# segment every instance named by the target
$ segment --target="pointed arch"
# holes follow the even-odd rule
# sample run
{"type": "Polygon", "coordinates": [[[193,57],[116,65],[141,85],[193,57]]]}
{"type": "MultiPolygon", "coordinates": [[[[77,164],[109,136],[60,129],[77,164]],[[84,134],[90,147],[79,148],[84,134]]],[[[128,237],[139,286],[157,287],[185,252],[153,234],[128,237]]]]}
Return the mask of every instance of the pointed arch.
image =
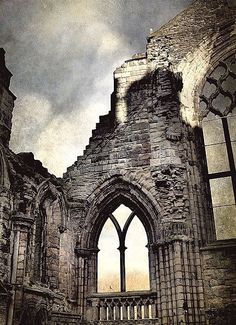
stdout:
{"type": "MultiPolygon", "coordinates": [[[[86,294],[97,292],[98,286],[98,243],[101,232],[106,221],[111,214],[122,204],[129,208],[139,219],[143,226],[147,236],[148,260],[149,268],[148,272],[150,290],[155,290],[157,284],[155,279],[150,272],[156,268],[153,246],[157,241],[160,236],[160,224],[161,220],[159,207],[156,201],[152,196],[150,192],[146,191],[139,185],[128,181],[120,175],[114,175],[105,181],[92,192],[88,200],[84,226],[79,238],[77,242],[76,251],[79,259],[79,263],[84,270],[84,276],[78,279],[79,283],[86,294]],[[89,278],[88,283],[84,285],[83,278],[89,278]]],[[[123,260],[126,256],[120,250],[120,285],[121,291],[125,291],[125,270],[123,260]],[[121,280],[124,279],[123,284],[121,280]]]]}
{"type": "Polygon", "coordinates": [[[150,245],[156,241],[158,237],[158,227],[160,220],[160,209],[158,209],[155,199],[147,191],[146,193],[140,188],[134,184],[125,180],[120,176],[116,175],[108,179],[100,186],[98,186],[90,196],[88,200],[88,209],[85,218],[85,230],[82,234],[80,242],[80,246],[86,248],[97,248],[98,239],[108,215],[116,209],[119,205],[124,204],[137,214],[144,227],[148,237],[148,244],[150,245]]]}
{"type": "Polygon", "coordinates": [[[36,280],[47,284],[54,289],[59,287],[59,280],[58,276],[53,276],[52,267],[52,263],[57,268],[59,273],[60,253],[61,233],[66,230],[68,217],[66,206],[66,202],[63,193],[60,188],[51,183],[50,179],[47,179],[40,184],[37,190],[36,201],[36,214],[34,232],[34,277],[36,280]]]}
{"type": "Polygon", "coordinates": [[[52,200],[53,201],[58,200],[61,212],[61,218],[59,227],[62,232],[67,228],[68,218],[68,212],[66,200],[64,195],[62,191],[57,187],[51,183],[50,179],[47,179],[41,183],[38,187],[37,190],[36,203],[36,207],[38,210],[41,203],[47,198],[51,198],[52,200]]]}

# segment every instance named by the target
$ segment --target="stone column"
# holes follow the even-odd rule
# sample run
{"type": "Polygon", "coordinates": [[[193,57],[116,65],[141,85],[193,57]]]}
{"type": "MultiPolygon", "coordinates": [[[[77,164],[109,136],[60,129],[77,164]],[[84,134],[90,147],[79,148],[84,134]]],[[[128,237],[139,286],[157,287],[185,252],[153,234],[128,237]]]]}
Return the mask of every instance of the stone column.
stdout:
{"type": "Polygon", "coordinates": [[[78,269],[79,267],[78,274],[79,274],[78,281],[78,296],[83,298],[78,302],[81,309],[80,311],[82,315],[87,315],[88,320],[97,320],[98,315],[97,314],[97,307],[93,304],[86,309],[86,300],[89,294],[97,292],[97,254],[99,250],[96,248],[82,248],[76,247],[75,250],[76,254],[78,257],[78,269]]]}
{"type": "MultiPolygon", "coordinates": [[[[19,214],[14,215],[12,219],[13,223],[13,227],[12,231],[13,233],[12,254],[11,277],[10,281],[13,286],[12,299],[9,308],[7,325],[13,325],[14,312],[19,311],[21,307],[21,291],[16,288],[20,288],[19,285],[23,285],[25,281],[26,266],[27,260],[27,252],[29,237],[29,231],[33,222],[34,222],[33,218],[27,216],[22,213],[17,213],[19,214]]],[[[14,320],[14,324],[17,324],[17,320],[14,320]]]]}

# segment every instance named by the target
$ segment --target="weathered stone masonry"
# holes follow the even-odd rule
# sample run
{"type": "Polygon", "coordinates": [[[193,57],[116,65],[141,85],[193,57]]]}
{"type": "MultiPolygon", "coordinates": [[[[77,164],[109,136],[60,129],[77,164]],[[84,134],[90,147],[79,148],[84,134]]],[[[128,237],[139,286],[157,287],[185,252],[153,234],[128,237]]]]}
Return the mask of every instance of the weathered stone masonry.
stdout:
{"type": "MultiPolygon", "coordinates": [[[[9,90],[10,73],[5,66],[3,50],[0,59],[1,104],[0,193],[1,257],[0,263],[1,281],[1,324],[146,324],[166,325],[175,324],[234,324],[236,315],[235,260],[235,239],[217,241],[211,202],[201,123],[208,110],[200,108],[199,102],[206,79],[221,61],[235,54],[235,6],[226,0],[205,1],[199,0],[159,30],[149,35],[146,53],[135,55],[114,72],[114,91],[111,97],[111,110],[107,115],[101,117],[84,152],[59,180],[51,174],[29,153],[13,154],[8,146],[11,127],[11,116],[15,97],[9,90]],[[120,204],[124,204],[137,214],[144,226],[148,238],[150,291],[141,292],[97,293],[97,273],[98,241],[101,230],[107,218],[120,204]]],[[[230,97],[234,107],[236,103],[235,94],[230,97]]]]}

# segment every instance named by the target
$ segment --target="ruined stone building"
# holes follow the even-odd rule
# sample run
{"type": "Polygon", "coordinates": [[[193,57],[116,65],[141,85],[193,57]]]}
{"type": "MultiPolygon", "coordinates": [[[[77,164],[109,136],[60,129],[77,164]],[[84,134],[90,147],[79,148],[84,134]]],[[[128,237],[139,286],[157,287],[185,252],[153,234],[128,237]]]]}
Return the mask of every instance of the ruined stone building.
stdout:
{"type": "MultiPolygon", "coordinates": [[[[9,148],[12,115],[15,97],[9,89],[11,74],[5,65],[4,50],[0,52],[0,249],[0,321],[0,325],[79,324],[144,324],[163,325],[192,324],[231,325],[236,324],[236,146],[236,7],[234,1],[222,0],[205,1],[197,0],[187,9],[161,28],[148,36],[145,53],[135,55],[114,71],[114,91],[111,96],[111,109],[107,115],[101,116],[84,152],[67,171],[61,180],[51,175],[31,153],[13,153],[9,148]],[[140,222],[147,237],[147,267],[148,287],[129,290],[127,285],[126,268],[126,234],[135,217],[140,222]],[[98,262],[100,254],[98,241],[108,220],[118,234],[120,266],[117,271],[119,275],[119,288],[99,291],[98,262]],[[130,212],[123,229],[114,212],[121,206],[128,208],[130,212]]],[[[139,237],[132,245],[138,245],[139,237]]]]}

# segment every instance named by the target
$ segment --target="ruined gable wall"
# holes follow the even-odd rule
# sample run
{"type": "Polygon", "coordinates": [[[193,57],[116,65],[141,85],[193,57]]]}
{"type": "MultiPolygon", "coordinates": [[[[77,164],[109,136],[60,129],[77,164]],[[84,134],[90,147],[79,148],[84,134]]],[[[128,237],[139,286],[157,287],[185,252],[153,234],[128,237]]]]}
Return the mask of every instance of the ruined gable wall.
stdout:
{"type": "MultiPolygon", "coordinates": [[[[114,108],[118,105],[119,114],[110,114],[113,118],[109,132],[104,132],[100,124],[95,131],[89,145],[85,151],[84,156],[80,157],[64,176],[68,200],[71,205],[71,215],[75,233],[78,235],[78,243],[84,232],[89,232],[93,222],[92,217],[88,213],[89,207],[100,188],[103,193],[104,197],[109,196],[109,190],[102,188],[106,181],[116,176],[139,189],[142,193],[148,193],[152,198],[152,203],[159,211],[154,218],[158,221],[158,227],[154,231],[156,235],[156,241],[152,243],[155,247],[153,261],[154,267],[151,272],[153,290],[163,293],[157,303],[158,314],[164,324],[168,321],[168,317],[173,317],[180,321],[184,316],[183,306],[185,297],[183,286],[186,286],[184,278],[189,278],[187,286],[194,286],[194,293],[190,294],[189,301],[190,307],[194,309],[198,300],[200,308],[195,309],[195,320],[203,321],[202,309],[204,304],[199,253],[195,253],[196,245],[193,241],[194,235],[198,243],[199,225],[190,213],[190,206],[194,199],[188,183],[188,174],[192,166],[192,158],[188,143],[188,130],[181,120],[179,101],[177,93],[181,88],[181,78],[168,69],[163,67],[153,71],[150,67],[143,68],[139,61],[146,64],[146,59],[142,57],[127,61],[115,77],[117,100],[114,104],[114,108]],[[188,272],[196,272],[199,279],[197,287],[194,279],[188,277],[188,272]],[[138,76],[130,82],[131,66],[138,76]],[[137,65],[144,69],[146,74],[138,74],[137,65]]],[[[79,256],[79,270],[81,277],[79,284],[80,296],[89,294],[95,287],[96,275],[94,271],[95,262],[91,256],[79,256]],[[87,283],[83,285],[83,277],[87,279],[87,283]]]]}
{"type": "MultiPolygon", "coordinates": [[[[125,113],[125,121],[118,124],[110,134],[102,135],[101,144],[95,147],[86,149],[84,157],[79,157],[78,161],[69,169],[65,177],[68,200],[71,204],[71,216],[74,223],[74,230],[78,235],[78,242],[84,231],[89,232],[93,221],[88,212],[89,205],[93,203],[92,197],[99,188],[103,191],[103,184],[112,177],[117,176],[134,186],[138,187],[141,192],[148,193],[152,198],[152,204],[160,211],[154,217],[160,225],[154,230],[156,234],[156,242],[151,243],[157,245],[153,264],[157,263],[150,277],[154,279],[152,286],[159,293],[161,284],[166,295],[160,299],[158,309],[163,318],[170,312],[169,303],[165,301],[179,300],[174,309],[180,320],[184,298],[180,287],[178,293],[172,292],[166,287],[165,283],[170,283],[170,276],[173,275],[173,283],[183,276],[181,272],[188,272],[182,270],[174,276],[169,265],[169,275],[162,275],[159,283],[156,268],[162,268],[156,260],[158,254],[163,254],[162,247],[157,246],[176,239],[180,236],[184,236],[188,240],[194,235],[191,231],[191,219],[189,211],[190,198],[188,192],[186,163],[188,165],[187,130],[181,122],[179,114],[179,103],[177,92],[181,86],[181,80],[167,69],[160,68],[156,71],[147,72],[142,78],[132,82],[125,93],[124,102],[122,108],[125,113]]],[[[87,261],[89,270],[84,277],[89,281],[84,288],[82,283],[78,289],[87,294],[94,289],[94,260],[87,261]]],[[[121,93],[124,87],[118,78],[116,93],[121,93]]],[[[176,261],[181,257],[178,244],[175,248],[171,246],[171,250],[176,250],[176,261]]],[[[80,264],[81,272],[83,272],[83,263],[81,259],[80,264]]],[[[109,195],[109,189],[104,194],[104,198],[109,195]]],[[[119,70],[119,78],[124,78],[119,70]]],[[[199,299],[198,294],[192,299],[199,299]]],[[[100,134],[98,128],[95,135],[100,134]]],[[[167,259],[164,263],[169,263],[169,257],[167,259]]],[[[130,60],[126,66],[130,67],[130,60]]],[[[136,58],[133,62],[139,62],[136,58]]]]}
{"type": "MultiPolygon", "coordinates": [[[[69,202],[71,203],[71,213],[75,231],[78,235],[78,246],[85,230],[89,233],[93,223],[93,215],[89,215],[89,208],[100,189],[104,197],[109,196],[109,191],[104,185],[110,179],[117,177],[134,185],[142,191],[151,195],[153,203],[159,212],[156,216],[158,225],[155,247],[156,267],[150,277],[156,279],[154,286],[158,293],[162,293],[157,302],[158,314],[164,325],[171,319],[175,322],[182,320],[184,314],[183,305],[187,302],[190,314],[189,321],[205,324],[205,304],[203,284],[207,276],[202,266],[202,254],[199,247],[215,240],[214,224],[208,202],[205,200],[208,190],[201,161],[202,157],[199,149],[202,145],[202,136],[199,127],[199,112],[196,100],[200,85],[212,62],[217,60],[224,49],[230,46],[234,33],[234,22],[230,22],[234,15],[234,10],[230,11],[225,1],[215,1],[210,3],[205,1],[196,1],[190,9],[156,33],[150,35],[148,42],[146,55],[137,55],[115,71],[115,89],[112,98],[112,109],[108,116],[101,119],[84,153],[68,170],[64,177],[69,202]]],[[[78,289],[88,294],[93,290],[96,279],[94,272],[94,260],[88,260],[88,283],[78,289]]],[[[83,275],[83,266],[79,270],[83,275]]],[[[84,258],[80,256],[80,264],[84,258]]]]}

